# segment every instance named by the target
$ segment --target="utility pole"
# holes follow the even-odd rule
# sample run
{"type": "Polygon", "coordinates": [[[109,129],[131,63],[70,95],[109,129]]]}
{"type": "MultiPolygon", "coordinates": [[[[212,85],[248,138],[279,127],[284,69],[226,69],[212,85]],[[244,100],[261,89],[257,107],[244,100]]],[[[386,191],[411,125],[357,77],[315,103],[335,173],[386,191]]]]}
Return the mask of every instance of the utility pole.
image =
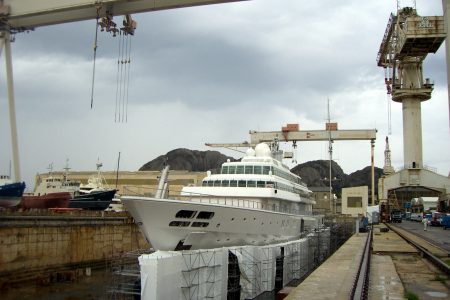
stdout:
{"type": "Polygon", "coordinates": [[[329,98],[327,102],[328,122],[328,132],[329,134],[328,139],[329,161],[329,196],[330,202],[333,206],[333,212],[336,213],[336,205],[332,192],[332,148],[331,129],[330,106],[330,103],[329,98]]]}

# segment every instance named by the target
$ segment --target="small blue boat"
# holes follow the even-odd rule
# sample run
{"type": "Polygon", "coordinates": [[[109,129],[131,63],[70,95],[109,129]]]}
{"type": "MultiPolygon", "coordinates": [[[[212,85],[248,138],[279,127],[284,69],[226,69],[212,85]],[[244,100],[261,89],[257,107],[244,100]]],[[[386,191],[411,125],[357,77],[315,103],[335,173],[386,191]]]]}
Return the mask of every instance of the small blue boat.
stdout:
{"type": "Polygon", "coordinates": [[[8,176],[1,176],[0,181],[0,207],[5,208],[10,208],[18,206],[20,204],[25,187],[25,182],[11,182],[8,176]]]}

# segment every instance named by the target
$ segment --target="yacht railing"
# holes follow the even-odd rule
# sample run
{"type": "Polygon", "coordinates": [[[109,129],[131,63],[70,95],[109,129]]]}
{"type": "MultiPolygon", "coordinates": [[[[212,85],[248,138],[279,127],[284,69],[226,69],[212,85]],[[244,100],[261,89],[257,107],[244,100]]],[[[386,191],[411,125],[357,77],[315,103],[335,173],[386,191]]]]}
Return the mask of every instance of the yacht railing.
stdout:
{"type": "MultiPolygon", "coordinates": [[[[180,191],[169,191],[170,199],[172,200],[191,201],[189,202],[229,206],[235,207],[256,209],[296,215],[312,215],[312,211],[302,211],[289,208],[283,205],[269,204],[271,205],[265,204],[260,201],[237,197],[219,196],[197,193],[187,193],[181,194],[180,191]]],[[[150,188],[139,186],[125,186],[123,195],[130,196],[134,196],[153,197],[158,189],[154,188],[150,188]]]]}

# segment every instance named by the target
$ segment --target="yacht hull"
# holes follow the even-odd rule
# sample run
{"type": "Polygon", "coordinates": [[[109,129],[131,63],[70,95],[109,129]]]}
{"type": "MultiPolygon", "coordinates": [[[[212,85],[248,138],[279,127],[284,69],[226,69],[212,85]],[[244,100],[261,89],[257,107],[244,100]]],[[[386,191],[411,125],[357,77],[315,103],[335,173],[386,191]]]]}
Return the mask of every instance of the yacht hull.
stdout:
{"type": "Polygon", "coordinates": [[[161,199],[141,197],[123,196],[122,201],[135,220],[141,231],[155,250],[162,250],[193,249],[204,249],[228,246],[255,245],[269,244],[298,239],[301,235],[303,227],[312,220],[311,216],[304,216],[243,207],[188,201],[161,199]]]}

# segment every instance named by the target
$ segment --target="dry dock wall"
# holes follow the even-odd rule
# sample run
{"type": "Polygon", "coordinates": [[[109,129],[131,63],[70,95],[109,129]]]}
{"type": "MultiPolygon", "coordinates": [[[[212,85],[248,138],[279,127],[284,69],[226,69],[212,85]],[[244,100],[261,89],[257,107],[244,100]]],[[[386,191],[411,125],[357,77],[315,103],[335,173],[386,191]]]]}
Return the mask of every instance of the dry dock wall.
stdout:
{"type": "Polygon", "coordinates": [[[69,212],[43,212],[0,212],[0,283],[7,281],[19,281],[29,279],[33,279],[37,276],[63,268],[68,269],[88,266],[106,262],[118,254],[149,247],[131,218],[126,213],[98,212],[85,212],[81,211],[69,212]]]}

